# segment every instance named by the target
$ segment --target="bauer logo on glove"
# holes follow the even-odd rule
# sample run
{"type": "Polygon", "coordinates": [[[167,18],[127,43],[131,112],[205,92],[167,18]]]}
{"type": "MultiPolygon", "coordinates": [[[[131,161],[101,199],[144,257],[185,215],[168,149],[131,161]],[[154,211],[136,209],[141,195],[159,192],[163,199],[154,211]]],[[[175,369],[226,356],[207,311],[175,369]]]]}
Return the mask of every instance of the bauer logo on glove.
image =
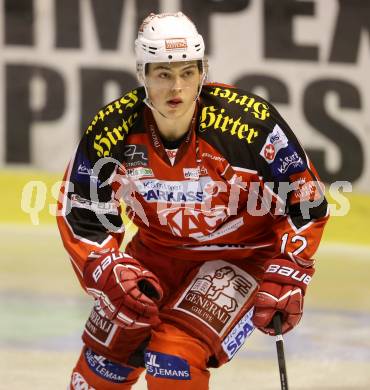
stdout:
{"type": "Polygon", "coordinates": [[[105,251],[99,254],[95,252],[88,259],[84,271],[84,279],[86,284],[87,292],[98,300],[100,306],[109,320],[122,327],[129,328],[137,328],[151,326],[155,326],[160,323],[158,311],[158,304],[164,295],[158,279],[153,273],[145,269],[139,262],[128,255],[117,250],[105,251]]]}
{"type": "Polygon", "coordinates": [[[110,254],[112,255],[107,255],[101,262],[94,270],[92,273],[93,278],[96,283],[102,275],[104,270],[114,261],[117,261],[121,259],[125,258],[126,255],[123,253],[118,253],[118,255],[115,253],[110,254]]]}
{"type": "Polygon", "coordinates": [[[265,272],[268,273],[275,273],[284,276],[289,277],[298,282],[301,282],[307,285],[308,285],[312,278],[310,275],[295,268],[280,265],[280,264],[279,264],[274,263],[270,264],[265,272]]]}
{"type": "Polygon", "coordinates": [[[253,317],[253,322],[256,327],[263,332],[271,335],[275,335],[275,331],[272,322],[272,320],[276,312],[280,312],[282,319],[282,333],[286,333],[295,327],[299,322],[302,316],[303,312],[304,297],[307,286],[311,280],[314,273],[314,268],[304,268],[288,260],[282,259],[275,259],[268,262],[265,266],[265,271],[261,285],[255,299],[254,305],[255,309],[253,317]]]}

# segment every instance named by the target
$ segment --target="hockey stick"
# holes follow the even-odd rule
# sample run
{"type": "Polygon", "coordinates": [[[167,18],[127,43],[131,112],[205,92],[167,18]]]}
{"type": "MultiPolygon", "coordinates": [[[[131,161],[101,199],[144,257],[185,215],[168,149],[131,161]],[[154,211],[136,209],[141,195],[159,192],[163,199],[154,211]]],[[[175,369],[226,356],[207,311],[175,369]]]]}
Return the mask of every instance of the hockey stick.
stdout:
{"type": "Polygon", "coordinates": [[[277,312],[273,318],[273,326],[275,331],[276,337],[276,345],[278,361],[279,371],[280,376],[281,390],[288,390],[288,383],[286,366],[284,350],[284,343],[282,333],[281,317],[281,313],[277,312]]]}

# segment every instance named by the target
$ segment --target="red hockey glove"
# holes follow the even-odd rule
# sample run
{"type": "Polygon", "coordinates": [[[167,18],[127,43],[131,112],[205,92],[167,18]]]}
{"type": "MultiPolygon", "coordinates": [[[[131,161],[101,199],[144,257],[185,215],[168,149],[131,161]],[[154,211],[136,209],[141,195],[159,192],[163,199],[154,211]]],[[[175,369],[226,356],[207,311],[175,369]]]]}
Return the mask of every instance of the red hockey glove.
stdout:
{"type": "Polygon", "coordinates": [[[261,285],[255,299],[255,308],[253,318],[253,324],[263,332],[271,335],[275,335],[272,323],[272,318],[277,311],[282,313],[282,333],[286,333],[298,324],[302,316],[303,312],[304,295],[308,284],[312,278],[314,272],[314,268],[303,268],[290,261],[282,259],[275,259],[268,262],[266,265],[265,271],[261,285]]]}
{"type": "Polygon", "coordinates": [[[126,254],[117,250],[107,250],[99,253],[94,252],[89,256],[84,269],[84,279],[88,293],[98,299],[100,306],[109,320],[118,325],[125,328],[137,328],[149,326],[154,326],[160,323],[157,305],[163,296],[163,291],[156,276],[151,272],[143,268],[138,261],[126,254]]]}

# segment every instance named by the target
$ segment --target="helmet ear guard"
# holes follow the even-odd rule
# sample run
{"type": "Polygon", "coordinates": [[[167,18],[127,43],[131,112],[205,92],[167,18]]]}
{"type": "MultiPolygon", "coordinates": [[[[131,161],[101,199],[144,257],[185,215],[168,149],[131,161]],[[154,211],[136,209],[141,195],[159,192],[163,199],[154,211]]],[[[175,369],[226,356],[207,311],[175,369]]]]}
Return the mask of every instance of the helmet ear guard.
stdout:
{"type": "Polygon", "coordinates": [[[136,63],[136,75],[139,82],[144,85],[145,83],[145,74],[144,67],[142,63],[136,63]]]}

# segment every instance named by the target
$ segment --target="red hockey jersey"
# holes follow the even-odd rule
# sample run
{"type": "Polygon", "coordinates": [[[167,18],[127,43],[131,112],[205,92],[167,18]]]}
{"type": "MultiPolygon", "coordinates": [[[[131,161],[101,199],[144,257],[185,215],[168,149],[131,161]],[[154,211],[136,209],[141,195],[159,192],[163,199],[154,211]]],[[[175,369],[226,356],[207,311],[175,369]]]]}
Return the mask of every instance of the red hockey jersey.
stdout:
{"type": "Polygon", "coordinates": [[[291,129],[274,107],[262,98],[237,88],[216,84],[210,84],[203,87],[189,130],[177,152],[172,164],[163,144],[150,109],[144,104],[145,93],[142,87],[129,92],[99,111],[85,133],[68,167],[60,197],[58,223],[63,241],[82,284],[84,263],[89,253],[104,248],[119,248],[124,234],[120,201],[124,201],[127,214],[139,228],[127,249],[131,255],[148,263],[154,258],[165,266],[167,259],[173,259],[170,267],[176,267],[176,262],[222,259],[233,261],[247,262],[259,255],[262,261],[281,256],[304,266],[312,266],[311,259],[317,248],[327,219],[327,205],[317,173],[291,129]]]}

